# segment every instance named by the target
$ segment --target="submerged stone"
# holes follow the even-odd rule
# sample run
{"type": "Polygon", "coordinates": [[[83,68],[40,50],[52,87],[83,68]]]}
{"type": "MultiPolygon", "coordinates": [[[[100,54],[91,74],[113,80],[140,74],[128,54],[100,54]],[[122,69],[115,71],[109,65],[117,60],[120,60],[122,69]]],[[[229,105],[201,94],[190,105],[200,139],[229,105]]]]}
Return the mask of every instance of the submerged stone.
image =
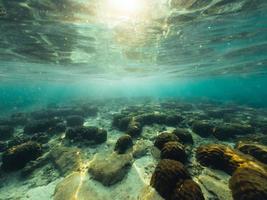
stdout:
{"type": "Polygon", "coordinates": [[[66,118],[67,124],[67,126],[73,127],[76,126],[82,126],[84,122],[84,118],[78,115],[71,115],[73,116],[69,116],[66,118]]]}
{"type": "Polygon", "coordinates": [[[163,132],[159,134],[156,138],[155,143],[154,141],[154,146],[158,148],[160,150],[162,149],[165,143],[169,142],[174,141],[178,142],[179,140],[177,136],[172,133],[168,132],[163,132]]]}
{"type": "Polygon", "coordinates": [[[195,121],[192,125],[192,130],[197,134],[202,137],[208,137],[212,135],[213,133],[213,128],[215,127],[208,122],[204,121],[195,121]]]}
{"type": "Polygon", "coordinates": [[[94,179],[102,183],[103,185],[108,186],[115,184],[121,181],[125,176],[128,172],[132,164],[132,155],[130,154],[121,154],[113,153],[109,155],[99,154],[97,154],[91,162],[89,166],[89,167],[88,171],[93,178],[94,179]]]}
{"type": "Polygon", "coordinates": [[[180,142],[182,142],[184,144],[193,144],[193,140],[192,136],[188,130],[181,128],[176,128],[172,133],[178,137],[180,142]]]}
{"type": "Polygon", "coordinates": [[[31,142],[24,143],[14,147],[10,148],[3,153],[2,160],[2,168],[6,171],[13,171],[21,169],[25,167],[25,166],[29,161],[37,159],[42,154],[42,150],[41,145],[35,142],[29,141],[31,142]]]}
{"type": "Polygon", "coordinates": [[[239,142],[236,147],[238,150],[246,154],[248,154],[252,156],[261,162],[267,164],[267,146],[262,145],[254,143],[247,143],[239,142]]]}
{"type": "Polygon", "coordinates": [[[173,141],[175,142],[169,142],[165,143],[161,151],[161,159],[170,159],[182,162],[183,163],[185,163],[187,159],[187,156],[185,151],[185,147],[181,144],[179,142],[173,141]]]}
{"type": "Polygon", "coordinates": [[[11,126],[4,125],[0,125],[0,140],[5,140],[11,138],[14,132],[14,128],[11,126]]]}
{"type": "Polygon", "coordinates": [[[152,176],[150,183],[151,186],[156,189],[156,190],[161,196],[167,200],[170,200],[172,195],[173,195],[177,183],[182,182],[187,179],[190,179],[190,176],[188,172],[185,168],[183,164],[175,160],[163,159],[158,164],[152,176]]]}
{"type": "Polygon", "coordinates": [[[32,121],[25,125],[24,129],[24,133],[28,134],[32,134],[42,132],[52,132],[56,126],[60,121],[61,120],[55,119],[44,119],[40,120],[36,120],[32,121]]]}
{"type": "Polygon", "coordinates": [[[245,168],[241,167],[235,171],[229,182],[230,189],[232,190],[232,193],[234,200],[263,200],[267,199],[267,171],[260,171],[256,169],[250,168],[245,168]]]}
{"type": "Polygon", "coordinates": [[[133,146],[133,142],[131,136],[129,135],[123,135],[125,136],[121,136],[117,141],[115,145],[115,148],[114,149],[117,153],[122,154],[126,152],[127,150],[133,146]]]}

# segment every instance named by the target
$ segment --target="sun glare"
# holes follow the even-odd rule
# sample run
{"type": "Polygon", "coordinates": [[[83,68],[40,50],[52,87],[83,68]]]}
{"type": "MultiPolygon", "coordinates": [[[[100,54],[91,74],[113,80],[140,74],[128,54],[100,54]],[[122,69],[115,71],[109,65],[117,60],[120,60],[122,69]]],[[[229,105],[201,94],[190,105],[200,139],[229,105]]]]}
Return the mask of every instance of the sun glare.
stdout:
{"type": "Polygon", "coordinates": [[[108,1],[107,5],[109,10],[112,14],[114,16],[129,17],[133,15],[137,15],[141,10],[143,5],[142,6],[142,1],[138,0],[106,0],[108,1]]]}

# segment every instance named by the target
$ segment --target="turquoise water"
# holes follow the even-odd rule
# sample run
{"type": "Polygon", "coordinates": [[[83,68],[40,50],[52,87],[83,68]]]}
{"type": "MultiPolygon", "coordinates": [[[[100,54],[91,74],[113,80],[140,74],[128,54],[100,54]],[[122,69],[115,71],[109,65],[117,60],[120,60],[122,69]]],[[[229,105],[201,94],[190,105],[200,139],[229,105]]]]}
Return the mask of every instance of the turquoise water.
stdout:
{"type": "Polygon", "coordinates": [[[267,0],[0,0],[0,200],[88,200],[178,200],[182,199],[191,200],[267,200],[267,146],[267,0]],[[168,173],[161,175],[161,169],[169,165],[184,168],[177,171],[188,170],[188,178],[172,180],[177,174],[168,173]],[[163,157],[169,147],[179,151],[168,157],[163,157]],[[166,136],[162,149],[156,143],[166,136]],[[126,147],[122,144],[126,134],[126,147]],[[189,143],[182,141],[189,138],[189,143]],[[253,187],[251,191],[246,185],[253,187]]]}

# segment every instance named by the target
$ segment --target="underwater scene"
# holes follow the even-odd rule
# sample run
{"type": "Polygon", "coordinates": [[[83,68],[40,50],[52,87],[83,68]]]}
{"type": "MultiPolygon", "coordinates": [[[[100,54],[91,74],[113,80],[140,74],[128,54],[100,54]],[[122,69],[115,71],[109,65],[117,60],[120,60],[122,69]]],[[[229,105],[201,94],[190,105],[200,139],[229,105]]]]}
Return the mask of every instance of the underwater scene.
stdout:
{"type": "Polygon", "coordinates": [[[267,200],[267,0],[0,0],[0,200],[267,200]]]}

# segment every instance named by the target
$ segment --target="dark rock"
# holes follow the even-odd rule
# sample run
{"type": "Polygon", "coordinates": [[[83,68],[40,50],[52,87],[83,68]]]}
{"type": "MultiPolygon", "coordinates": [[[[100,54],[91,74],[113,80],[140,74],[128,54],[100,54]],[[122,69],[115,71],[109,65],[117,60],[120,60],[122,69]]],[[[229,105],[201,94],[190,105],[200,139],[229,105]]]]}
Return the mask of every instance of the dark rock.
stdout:
{"type": "Polygon", "coordinates": [[[172,133],[178,137],[180,142],[182,142],[184,144],[193,144],[193,140],[192,136],[188,130],[180,128],[176,128],[172,133]]]}
{"type": "Polygon", "coordinates": [[[168,114],[165,120],[165,124],[169,126],[176,126],[181,122],[183,121],[183,117],[179,115],[175,114],[170,114],[169,116],[168,114]]]}
{"type": "Polygon", "coordinates": [[[250,168],[245,168],[241,167],[235,171],[229,182],[229,186],[232,192],[233,198],[235,200],[266,200],[267,198],[267,175],[266,171],[260,171],[256,169],[250,168]]]}
{"type": "Polygon", "coordinates": [[[57,132],[65,132],[66,128],[67,128],[65,124],[66,123],[59,123],[54,127],[54,131],[57,132]]]}
{"type": "Polygon", "coordinates": [[[17,136],[13,137],[9,142],[8,140],[8,148],[10,148],[14,146],[22,144],[27,142],[30,141],[30,136],[22,135],[17,136]]]}
{"type": "Polygon", "coordinates": [[[202,137],[208,137],[212,135],[214,126],[209,123],[210,122],[200,121],[195,121],[192,125],[192,130],[197,134],[202,137]]]}
{"type": "Polygon", "coordinates": [[[205,200],[205,199],[201,190],[201,189],[197,183],[192,180],[188,179],[181,183],[177,183],[175,189],[171,198],[171,200],[205,200]]]}
{"type": "Polygon", "coordinates": [[[132,120],[129,124],[127,130],[127,134],[128,134],[133,137],[136,137],[140,135],[142,131],[142,127],[140,123],[136,121],[132,120]]]}
{"type": "Polygon", "coordinates": [[[236,147],[237,149],[245,154],[248,154],[252,156],[261,162],[267,164],[267,146],[261,145],[254,143],[247,143],[239,142],[236,147]]]}
{"type": "Polygon", "coordinates": [[[43,120],[35,120],[28,123],[24,128],[24,133],[28,134],[32,134],[42,132],[53,132],[57,124],[60,123],[60,120],[56,119],[45,119],[43,120]]]}
{"type": "Polygon", "coordinates": [[[154,123],[159,124],[165,124],[166,122],[167,115],[166,115],[162,113],[154,112],[156,113],[152,113],[144,114],[136,116],[136,121],[138,121],[142,126],[146,125],[150,125],[154,123]]]}
{"type": "Polygon", "coordinates": [[[29,161],[37,159],[42,153],[42,150],[41,145],[35,142],[29,142],[10,148],[3,153],[2,160],[2,169],[6,171],[12,171],[21,169],[25,167],[25,166],[29,161]]]}
{"type": "Polygon", "coordinates": [[[187,157],[184,146],[178,142],[174,141],[175,142],[169,142],[165,143],[161,151],[161,159],[169,159],[179,161],[183,163],[185,163],[187,159],[187,157]]]}
{"type": "Polygon", "coordinates": [[[117,141],[115,145],[115,148],[114,149],[117,153],[122,154],[126,152],[127,150],[133,146],[133,142],[131,136],[129,135],[123,135],[125,136],[121,136],[117,141]]]}
{"type": "Polygon", "coordinates": [[[66,138],[72,140],[81,142],[85,140],[88,141],[94,142],[98,144],[105,142],[107,139],[107,131],[103,129],[97,127],[91,126],[87,127],[76,127],[67,129],[66,134],[66,138]]]}
{"type": "Polygon", "coordinates": [[[126,131],[128,127],[130,122],[131,122],[132,118],[132,117],[125,116],[125,115],[118,114],[113,116],[113,120],[112,125],[122,131],[126,131]]]}
{"type": "Polygon", "coordinates": [[[241,135],[250,134],[254,132],[254,128],[249,125],[236,124],[232,124],[228,123],[229,124],[222,124],[218,126],[215,127],[213,131],[213,135],[218,139],[221,140],[230,139],[228,138],[233,138],[237,135],[241,135]]]}
{"type": "Polygon", "coordinates": [[[71,115],[73,116],[69,116],[66,118],[67,124],[67,126],[73,127],[76,126],[82,126],[84,122],[84,118],[80,116],[76,115],[71,115]]]}
{"type": "Polygon", "coordinates": [[[175,160],[163,159],[158,164],[152,176],[150,183],[151,186],[156,189],[156,190],[161,196],[167,200],[171,199],[171,197],[176,187],[177,183],[178,183],[187,179],[190,179],[190,176],[188,172],[185,168],[183,164],[175,160]]]}
{"type": "Polygon", "coordinates": [[[4,151],[8,148],[8,146],[7,142],[3,141],[0,141],[0,153],[4,151]]]}
{"type": "Polygon", "coordinates": [[[154,141],[154,146],[158,148],[160,150],[162,149],[165,143],[169,142],[174,141],[178,142],[179,140],[177,136],[171,133],[167,132],[163,132],[159,134],[156,138],[155,143],[154,141]]]}
{"type": "Polygon", "coordinates": [[[48,142],[49,140],[49,138],[47,134],[45,133],[38,133],[34,134],[31,138],[31,140],[36,142],[41,143],[43,144],[48,142]]]}
{"type": "Polygon", "coordinates": [[[0,140],[5,140],[10,138],[10,136],[11,138],[14,132],[14,128],[11,126],[4,125],[0,125],[0,140]]]}

